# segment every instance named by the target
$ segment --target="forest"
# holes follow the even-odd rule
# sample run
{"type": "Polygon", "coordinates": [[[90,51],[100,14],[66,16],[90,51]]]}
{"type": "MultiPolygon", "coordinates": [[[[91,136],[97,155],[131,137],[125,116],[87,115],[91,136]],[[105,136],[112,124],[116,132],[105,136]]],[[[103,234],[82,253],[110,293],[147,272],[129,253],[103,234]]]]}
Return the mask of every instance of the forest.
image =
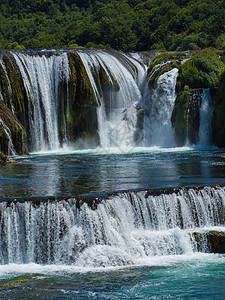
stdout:
{"type": "Polygon", "coordinates": [[[69,48],[89,47],[111,49],[122,51],[166,50],[170,51],[195,50],[212,47],[225,50],[225,0],[151,0],[25,0],[1,0],[0,7],[0,49],[69,48]]]}

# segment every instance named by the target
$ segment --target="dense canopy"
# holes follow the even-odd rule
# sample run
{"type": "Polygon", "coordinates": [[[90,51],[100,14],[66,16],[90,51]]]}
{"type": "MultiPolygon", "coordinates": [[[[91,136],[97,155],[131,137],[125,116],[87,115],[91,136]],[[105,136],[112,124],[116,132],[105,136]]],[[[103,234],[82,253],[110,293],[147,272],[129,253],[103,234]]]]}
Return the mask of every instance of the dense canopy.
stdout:
{"type": "Polygon", "coordinates": [[[195,50],[207,47],[225,48],[225,0],[142,0],[17,0],[1,0],[0,5],[0,48],[27,48],[76,47],[80,46],[112,48],[124,51],[157,50],[195,50]]]}

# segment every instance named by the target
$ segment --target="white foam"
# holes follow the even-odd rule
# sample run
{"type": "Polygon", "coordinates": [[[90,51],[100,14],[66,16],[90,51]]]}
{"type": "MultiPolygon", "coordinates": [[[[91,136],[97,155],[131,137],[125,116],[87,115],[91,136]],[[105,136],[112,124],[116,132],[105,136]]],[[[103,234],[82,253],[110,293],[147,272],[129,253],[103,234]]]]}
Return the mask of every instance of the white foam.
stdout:
{"type": "Polygon", "coordinates": [[[0,278],[3,279],[15,276],[26,274],[39,274],[39,276],[45,275],[46,276],[68,274],[82,273],[95,272],[109,272],[113,271],[145,266],[150,267],[167,267],[182,264],[191,264],[193,268],[197,268],[198,266],[212,264],[225,264],[225,256],[217,254],[211,254],[195,253],[190,255],[171,255],[162,257],[162,256],[149,257],[138,259],[135,265],[117,266],[98,267],[94,267],[90,266],[86,267],[70,265],[42,265],[33,263],[25,264],[16,264],[0,265],[0,278]]]}
{"type": "MultiPolygon", "coordinates": [[[[122,148],[114,147],[105,147],[103,148],[101,147],[85,149],[77,149],[75,150],[71,147],[66,147],[60,148],[56,150],[47,151],[31,152],[30,155],[16,156],[12,156],[12,158],[20,159],[29,158],[27,159],[32,158],[38,156],[43,156],[56,155],[56,156],[71,155],[75,154],[80,155],[78,154],[85,155],[83,154],[92,155],[102,155],[119,154],[117,155],[124,154],[130,154],[147,153],[151,154],[158,153],[166,153],[187,152],[200,149],[198,148],[200,147],[193,147],[189,146],[179,147],[166,148],[155,146],[151,147],[120,147],[122,148]]],[[[215,150],[218,148],[207,147],[203,147],[205,148],[201,148],[201,150],[215,150]]]]}

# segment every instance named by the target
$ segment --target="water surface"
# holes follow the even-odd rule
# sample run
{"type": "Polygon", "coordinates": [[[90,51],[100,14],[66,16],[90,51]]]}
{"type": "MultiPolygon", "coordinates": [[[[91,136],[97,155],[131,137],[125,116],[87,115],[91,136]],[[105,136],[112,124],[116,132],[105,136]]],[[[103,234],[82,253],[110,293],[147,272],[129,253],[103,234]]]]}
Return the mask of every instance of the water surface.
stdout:
{"type": "Polygon", "coordinates": [[[60,195],[73,195],[87,193],[150,188],[178,187],[187,186],[225,184],[225,154],[223,150],[213,149],[203,150],[188,148],[169,149],[145,148],[135,152],[133,148],[127,153],[123,152],[117,153],[109,153],[105,150],[93,151],[89,150],[66,153],[62,151],[61,153],[35,154],[14,158],[19,162],[15,164],[9,164],[0,168],[0,196],[5,197],[60,195]]]}
{"type": "MultiPolygon", "coordinates": [[[[192,186],[225,185],[225,154],[223,149],[201,149],[197,148],[163,149],[153,148],[151,149],[131,149],[123,152],[102,150],[88,150],[77,152],[38,153],[20,157],[13,157],[18,163],[5,165],[0,167],[0,197],[6,197],[74,195],[78,194],[122,190],[192,186]]],[[[216,254],[196,253],[182,255],[174,255],[150,257],[142,261],[136,266],[98,268],[88,267],[79,268],[72,265],[40,265],[32,263],[23,265],[11,264],[0,266],[0,299],[120,299],[225,299],[225,256],[216,254]]],[[[219,229],[225,231],[223,226],[219,229]]]]}

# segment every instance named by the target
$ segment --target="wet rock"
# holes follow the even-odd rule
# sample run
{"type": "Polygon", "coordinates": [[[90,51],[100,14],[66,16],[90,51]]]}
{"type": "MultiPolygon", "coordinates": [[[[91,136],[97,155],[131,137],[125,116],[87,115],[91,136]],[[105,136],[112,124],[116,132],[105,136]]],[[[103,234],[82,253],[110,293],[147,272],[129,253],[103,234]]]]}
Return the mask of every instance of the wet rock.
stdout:
{"type": "Polygon", "coordinates": [[[193,236],[196,242],[198,252],[199,251],[205,252],[216,253],[225,254],[225,232],[214,231],[210,231],[206,233],[193,232],[193,236]]]}

